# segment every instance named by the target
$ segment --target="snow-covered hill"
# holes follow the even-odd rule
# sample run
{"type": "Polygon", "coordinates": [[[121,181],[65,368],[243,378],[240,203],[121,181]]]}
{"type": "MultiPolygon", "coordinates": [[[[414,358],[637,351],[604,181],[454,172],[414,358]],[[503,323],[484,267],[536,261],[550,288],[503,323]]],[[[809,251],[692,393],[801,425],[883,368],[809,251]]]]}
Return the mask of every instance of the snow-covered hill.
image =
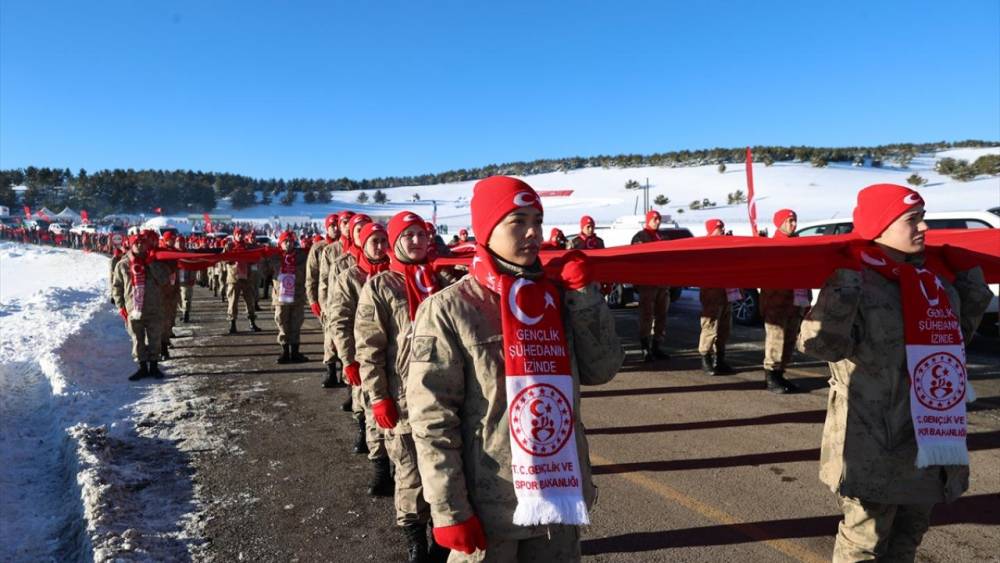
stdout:
{"type": "MultiPolygon", "coordinates": [[[[722,218],[736,234],[750,234],[745,205],[726,206],[727,193],[747,189],[744,164],[732,163],[720,174],[715,165],[672,168],[594,168],[527,176],[522,178],[538,190],[572,190],[571,196],[543,197],[547,226],[564,226],[574,233],[580,216],[586,214],[594,216],[599,225],[608,225],[618,217],[642,213],[642,191],[624,188],[628,179],[650,184],[650,200],[661,194],[670,199],[670,204],[656,208],[699,234],[707,218],[722,218]],[[689,203],[706,198],[719,205],[709,210],[689,210],[689,203]]],[[[798,211],[800,222],[850,216],[858,189],[868,185],[886,182],[904,184],[909,175],[917,173],[929,181],[921,190],[931,211],[983,210],[1000,205],[1000,177],[982,178],[968,182],[960,182],[934,172],[934,164],[939,158],[950,157],[973,161],[983,154],[1000,154],[1000,147],[957,149],[919,156],[904,170],[887,162],[884,168],[858,167],[842,164],[832,164],[825,168],[816,168],[807,163],[780,162],[768,167],[756,162],[754,172],[760,226],[769,226],[772,212],[788,206],[798,211]]],[[[300,199],[290,207],[276,203],[233,211],[225,200],[216,211],[240,218],[307,217],[318,220],[333,210],[350,209],[385,217],[405,208],[431,218],[436,203],[438,225],[447,225],[450,234],[469,225],[469,201],[474,181],[460,183],[402,187],[384,190],[391,202],[386,205],[363,205],[356,202],[359,191],[334,192],[334,201],[329,204],[306,204],[300,199]],[[421,201],[410,201],[418,193],[421,201]]]]}

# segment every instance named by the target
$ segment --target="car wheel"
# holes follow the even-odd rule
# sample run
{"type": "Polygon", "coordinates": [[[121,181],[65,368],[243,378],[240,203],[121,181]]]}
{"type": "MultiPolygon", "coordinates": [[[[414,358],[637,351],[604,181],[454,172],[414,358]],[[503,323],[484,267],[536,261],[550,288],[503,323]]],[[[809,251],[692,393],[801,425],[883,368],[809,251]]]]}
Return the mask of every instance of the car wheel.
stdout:
{"type": "Polygon", "coordinates": [[[738,324],[745,325],[758,325],[761,321],[759,306],[759,292],[755,289],[743,289],[744,297],[742,300],[732,303],[732,312],[734,321],[738,324]]]}

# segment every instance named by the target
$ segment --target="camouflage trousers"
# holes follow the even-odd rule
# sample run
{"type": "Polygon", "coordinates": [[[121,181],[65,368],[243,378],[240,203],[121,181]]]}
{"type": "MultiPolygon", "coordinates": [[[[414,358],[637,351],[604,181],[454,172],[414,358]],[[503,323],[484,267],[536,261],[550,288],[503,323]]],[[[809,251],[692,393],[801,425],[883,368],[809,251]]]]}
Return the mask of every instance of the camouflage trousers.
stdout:
{"type": "Polygon", "coordinates": [[[228,283],[226,287],[227,289],[228,306],[227,317],[230,321],[236,320],[238,314],[239,302],[240,297],[244,300],[247,311],[247,318],[252,320],[256,318],[255,311],[255,302],[253,290],[248,279],[238,279],[233,283],[228,283]]]}
{"type": "Polygon", "coordinates": [[[385,445],[390,459],[393,463],[395,468],[395,487],[394,500],[396,515],[396,523],[399,527],[414,524],[425,524],[430,521],[430,511],[429,506],[422,494],[422,485],[417,464],[417,454],[412,434],[408,433],[397,433],[389,431],[385,433],[385,445]]]}
{"type": "Polygon", "coordinates": [[[639,337],[643,339],[648,338],[652,335],[653,341],[658,345],[663,343],[666,333],[667,313],[670,302],[670,288],[657,286],[638,286],[639,300],[639,337]]]}
{"type": "Polygon", "coordinates": [[[189,285],[182,285],[180,289],[181,312],[185,314],[189,314],[192,306],[193,292],[193,286],[189,285]]]}
{"type": "Polygon", "coordinates": [[[161,335],[164,323],[162,318],[157,316],[145,317],[141,319],[130,319],[125,325],[133,343],[132,355],[134,360],[140,362],[159,361],[161,348],[161,335]]]}
{"type": "Polygon", "coordinates": [[[368,459],[373,460],[384,458],[388,455],[385,443],[383,430],[376,423],[372,414],[370,401],[362,386],[351,386],[352,400],[352,406],[354,417],[357,420],[363,416],[365,421],[366,439],[367,445],[369,450],[368,459]]]}
{"type": "Polygon", "coordinates": [[[707,310],[703,308],[700,318],[701,329],[698,348],[700,354],[704,356],[710,353],[714,353],[718,355],[721,350],[723,354],[731,331],[732,319],[731,308],[727,303],[723,306],[707,310]]]}
{"type": "Polygon", "coordinates": [[[326,364],[334,363],[337,358],[337,354],[333,337],[332,330],[327,327],[328,320],[325,311],[321,311],[320,320],[321,326],[323,329],[323,348],[324,352],[323,361],[326,364]]]}
{"type": "Polygon", "coordinates": [[[164,300],[163,305],[164,309],[162,321],[163,325],[161,332],[161,344],[165,346],[170,343],[170,335],[175,324],[178,307],[178,296],[172,295],[164,300]]]}
{"type": "Polygon", "coordinates": [[[783,371],[790,361],[795,348],[797,338],[806,309],[802,307],[794,307],[793,309],[773,312],[765,310],[764,315],[765,339],[763,369],[768,370],[783,371]]]}
{"type": "Polygon", "coordinates": [[[526,539],[506,539],[487,537],[488,550],[481,550],[469,555],[453,550],[448,559],[448,563],[505,563],[509,562],[526,563],[574,562],[582,560],[579,530],[576,526],[553,525],[549,527],[550,534],[526,539]]]}
{"type": "Polygon", "coordinates": [[[291,345],[298,345],[300,341],[301,328],[304,321],[304,310],[301,303],[279,304],[275,303],[274,308],[274,320],[278,328],[277,340],[280,345],[290,344],[291,345]]]}
{"type": "Polygon", "coordinates": [[[914,562],[917,548],[929,526],[933,504],[897,505],[876,503],[849,497],[837,497],[844,516],[839,526],[832,558],[833,563],[849,563],[865,561],[894,562],[914,562]]]}

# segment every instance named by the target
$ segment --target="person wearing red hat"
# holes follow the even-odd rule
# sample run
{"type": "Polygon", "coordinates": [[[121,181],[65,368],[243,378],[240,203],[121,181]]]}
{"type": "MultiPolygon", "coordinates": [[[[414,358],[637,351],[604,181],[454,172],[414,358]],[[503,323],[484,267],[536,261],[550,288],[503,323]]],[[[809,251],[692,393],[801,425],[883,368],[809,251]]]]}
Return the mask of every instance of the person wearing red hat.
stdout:
{"type": "MultiPolygon", "coordinates": [[[[657,359],[669,359],[669,355],[661,349],[665,343],[667,314],[670,304],[670,288],[666,286],[636,286],[639,296],[639,338],[644,360],[648,362],[657,359]]],[[[642,244],[664,240],[659,233],[659,229],[662,219],[660,213],[655,210],[651,210],[646,213],[644,228],[636,233],[631,240],[631,244],[642,244]]]]}
{"type": "MultiPolygon", "coordinates": [[[[225,280],[226,284],[226,298],[228,302],[227,317],[230,322],[229,334],[237,334],[236,321],[240,299],[244,300],[251,331],[257,332],[261,330],[256,324],[256,294],[255,287],[252,283],[252,270],[255,265],[247,261],[231,261],[226,264],[225,280]]],[[[242,230],[237,227],[234,231],[233,240],[227,242],[224,248],[225,252],[246,250],[246,246],[242,239],[242,230]]]]}
{"type": "Polygon", "coordinates": [[[424,495],[430,506],[435,542],[453,551],[448,561],[572,561],[581,559],[579,526],[587,524],[594,495],[586,436],[579,416],[581,384],[594,385],[611,381],[625,357],[609,310],[592,279],[590,266],[583,252],[571,251],[543,267],[539,259],[543,210],[538,193],[522,180],[503,176],[487,178],[475,184],[471,207],[477,249],[467,277],[423,300],[414,318],[406,384],[406,401],[424,495]],[[532,470],[544,464],[549,470],[543,476],[532,470]]]}
{"type": "Polygon", "coordinates": [[[331,316],[330,322],[336,347],[344,364],[344,376],[352,387],[352,407],[358,426],[358,433],[354,448],[355,453],[366,453],[373,466],[373,476],[368,488],[368,494],[372,496],[392,496],[393,492],[390,464],[382,432],[373,416],[370,399],[364,391],[360,377],[360,366],[356,359],[356,336],[355,325],[358,312],[358,302],[362,289],[371,277],[389,269],[388,246],[388,235],[385,226],[372,222],[366,215],[356,215],[351,219],[350,228],[361,226],[351,238],[356,244],[341,261],[345,262],[348,255],[353,262],[330,284],[330,305],[327,310],[331,316]]]}
{"type": "Polygon", "coordinates": [[[567,246],[567,238],[561,229],[554,228],[551,229],[549,239],[541,244],[541,250],[556,250],[565,249],[567,246]]]}
{"type": "Polygon", "coordinates": [[[163,262],[153,260],[150,251],[156,243],[144,234],[129,236],[130,250],[117,262],[112,288],[112,295],[133,344],[132,354],[139,367],[128,379],[133,381],[148,377],[162,378],[163,374],[158,368],[163,320],[162,288],[167,284],[170,271],[163,262]]]}
{"type": "Polygon", "coordinates": [[[582,250],[593,249],[600,249],[605,248],[605,243],[601,238],[596,236],[595,231],[596,225],[594,219],[590,216],[584,215],[580,220],[580,233],[570,241],[568,247],[572,249],[578,249],[582,250]]]}
{"type": "MultiPolygon", "coordinates": [[[[792,356],[802,320],[811,302],[811,291],[807,289],[779,289],[761,288],[760,293],[760,307],[765,329],[764,356],[763,365],[766,389],[776,394],[784,394],[797,392],[799,388],[785,378],[784,372],[792,356]]],[[[794,237],[797,225],[797,215],[792,209],[781,209],[774,214],[773,220],[776,230],[773,238],[780,239],[794,237]]]]}
{"type": "MultiPolygon", "coordinates": [[[[337,213],[330,213],[324,220],[324,235],[309,248],[306,279],[306,285],[307,297],[310,309],[314,316],[320,320],[321,326],[325,326],[322,305],[325,301],[328,285],[326,281],[321,275],[321,262],[327,258],[326,248],[338,240],[340,236],[339,226],[337,213]]],[[[332,354],[329,339],[324,330],[324,363],[326,370],[326,374],[322,382],[322,387],[329,388],[343,386],[339,381],[335,362],[332,354]]]]}
{"type": "MultiPolygon", "coordinates": [[[[193,271],[187,270],[181,268],[177,271],[180,294],[180,309],[182,316],[182,322],[186,323],[190,322],[190,313],[192,305],[193,293],[193,289],[198,273],[193,271]]],[[[175,251],[185,252],[188,248],[188,239],[183,236],[178,236],[175,241],[174,248],[175,251]]]]}
{"type": "MultiPolygon", "coordinates": [[[[345,227],[342,231],[341,241],[340,245],[328,245],[327,250],[329,254],[328,258],[332,258],[326,271],[327,287],[326,301],[323,306],[323,310],[329,310],[334,306],[336,281],[342,273],[358,263],[358,258],[361,253],[361,246],[355,243],[360,239],[361,230],[368,224],[372,223],[371,217],[365,214],[356,214],[352,212],[345,212],[340,215],[341,219],[347,217],[345,227]],[[340,251],[335,251],[335,247],[339,247],[340,251]]],[[[344,361],[335,336],[336,331],[331,318],[328,318],[323,332],[328,333],[336,362],[340,367],[340,375],[343,381],[347,384],[347,377],[343,370],[349,362],[344,361]]],[[[361,392],[352,386],[348,391],[347,397],[341,407],[345,412],[353,412],[356,419],[364,416],[364,406],[359,403],[355,404],[354,397],[361,392]]],[[[363,441],[355,444],[363,446],[363,441]]]]}
{"type": "MultiPolygon", "coordinates": [[[[742,298],[740,289],[712,288],[703,287],[698,291],[701,305],[700,322],[699,353],[702,360],[702,368],[705,373],[715,376],[733,374],[734,371],[725,360],[726,346],[731,330],[731,303],[742,298]]],[[[710,219],[705,222],[707,237],[725,236],[725,225],[720,219],[710,219]]]]}
{"type": "Polygon", "coordinates": [[[430,238],[423,219],[409,210],[395,215],[388,224],[389,270],[372,276],[361,290],[354,327],[356,354],[363,389],[371,403],[374,420],[385,433],[385,442],[389,457],[394,466],[396,525],[402,527],[408,542],[409,561],[439,560],[448,553],[435,544],[428,550],[427,527],[430,520],[429,506],[423,497],[416,452],[408,419],[405,393],[406,379],[406,360],[410,346],[411,325],[418,307],[426,298],[449,285],[455,280],[435,271],[427,261],[430,238]]]}
{"type": "Polygon", "coordinates": [[[469,236],[468,229],[462,227],[458,232],[456,239],[448,246],[452,247],[467,243],[469,242],[469,236]]]}
{"type": "Polygon", "coordinates": [[[899,185],[879,184],[864,188],[858,193],[853,232],[859,239],[848,251],[855,266],[836,270],[827,280],[802,324],[797,349],[830,364],[830,390],[820,456],[820,480],[836,494],[843,513],[833,552],[833,561],[913,561],[930,521],[933,504],[954,501],[969,487],[966,403],[976,399],[967,377],[965,344],[972,337],[992,297],[979,267],[957,272],[947,258],[962,251],[945,247],[940,261],[925,259],[924,201],[918,192],[899,185]]]}
{"type": "MultiPolygon", "coordinates": [[[[173,347],[170,339],[175,336],[173,332],[180,300],[180,287],[178,281],[178,266],[176,261],[165,261],[164,264],[169,270],[168,282],[162,287],[163,295],[162,303],[164,309],[162,318],[164,324],[161,334],[161,359],[166,360],[170,358],[169,349],[173,347]]],[[[173,231],[167,231],[158,237],[158,248],[170,251],[174,250],[177,237],[173,231]]],[[[151,236],[156,236],[151,230],[151,236]]]]}
{"type": "Polygon", "coordinates": [[[310,360],[300,352],[300,339],[301,327],[304,321],[304,308],[306,297],[306,269],[308,256],[305,250],[298,248],[296,238],[292,232],[286,231],[279,236],[278,249],[270,249],[267,257],[270,267],[276,274],[273,283],[271,300],[274,311],[274,318],[278,331],[277,339],[282,351],[277,360],[278,364],[295,363],[303,363],[310,360]]]}
{"type": "Polygon", "coordinates": [[[322,314],[323,308],[329,300],[330,282],[332,278],[331,274],[336,262],[346,251],[351,245],[351,235],[349,225],[350,220],[356,213],[345,210],[338,213],[335,220],[337,237],[323,248],[320,256],[318,277],[319,281],[317,296],[320,305],[322,326],[324,331],[324,361],[327,371],[327,376],[323,382],[323,386],[328,388],[337,387],[342,387],[346,384],[343,375],[343,364],[338,355],[329,324],[329,317],[322,314]],[[333,378],[329,377],[332,368],[333,378]]]}

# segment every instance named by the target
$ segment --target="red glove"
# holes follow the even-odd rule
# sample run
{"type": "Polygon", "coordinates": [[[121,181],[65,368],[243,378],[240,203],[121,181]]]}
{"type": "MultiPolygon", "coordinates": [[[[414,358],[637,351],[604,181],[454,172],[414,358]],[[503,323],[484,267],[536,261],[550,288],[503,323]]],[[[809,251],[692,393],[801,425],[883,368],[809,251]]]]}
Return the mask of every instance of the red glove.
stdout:
{"type": "Polygon", "coordinates": [[[345,377],[350,385],[355,386],[360,386],[361,384],[359,369],[359,362],[353,362],[343,368],[344,377],[345,377]]]}
{"type": "Polygon", "coordinates": [[[376,422],[380,428],[389,430],[395,427],[398,421],[398,412],[394,402],[391,398],[387,398],[377,401],[372,404],[372,412],[376,422]]]}
{"type": "Polygon", "coordinates": [[[119,309],[119,314],[123,321],[128,322],[128,313],[126,308],[123,307],[119,309]]]}
{"type": "Polygon", "coordinates": [[[550,277],[554,278],[569,290],[577,290],[585,287],[593,280],[593,271],[588,257],[580,250],[570,250],[558,259],[552,261],[546,268],[549,272],[550,277]]]}
{"type": "Polygon", "coordinates": [[[319,303],[317,302],[313,302],[310,307],[313,314],[318,318],[321,316],[321,308],[319,303]]]}
{"type": "Polygon", "coordinates": [[[467,520],[458,524],[450,526],[433,528],[433,536],[437,544],[443,547],[472,555],[477,549],[485,550],[487,546],[486,538],[481,524],[477,516],[473,516],[467,520]]]}

